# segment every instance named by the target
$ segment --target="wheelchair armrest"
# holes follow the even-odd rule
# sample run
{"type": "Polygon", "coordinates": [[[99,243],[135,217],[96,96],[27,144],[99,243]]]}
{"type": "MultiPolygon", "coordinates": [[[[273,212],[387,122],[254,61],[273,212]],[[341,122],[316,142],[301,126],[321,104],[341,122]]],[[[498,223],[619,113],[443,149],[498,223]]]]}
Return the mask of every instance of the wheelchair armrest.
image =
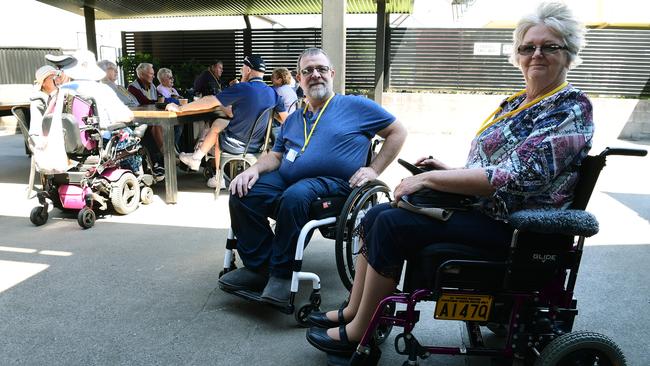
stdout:
{"type": "Polygon", "coordinates": [[[122,129],[128,126],[126,123],[119,122],[121,123],[115,123],[110,125],[106,127],[106,130],[112,132],[117,130],[122,129]]]}
{"type": "Polygon", "coordinates": [[[599,230],[599,225],[595,216],[588,212],[580,210],[542,209],[532,209],[530,210],[524,210],[513,213],[508,220],[511,225],[516,229],[526,231],[549,234],[558,234],[589,237],[595,235],[599,230]]]}

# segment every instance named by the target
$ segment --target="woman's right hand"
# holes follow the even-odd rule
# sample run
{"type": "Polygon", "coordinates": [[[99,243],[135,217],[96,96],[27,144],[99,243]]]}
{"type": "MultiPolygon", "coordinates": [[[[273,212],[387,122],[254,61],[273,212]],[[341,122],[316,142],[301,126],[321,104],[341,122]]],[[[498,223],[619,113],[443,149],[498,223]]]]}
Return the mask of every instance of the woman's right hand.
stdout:
{"type": "Polygon", "coordinates": [[[450,167],[432,156],[427,156],[429,157],[422,157],[416,160],[415,165],[419,167],[421,167],[427,170],[446,170],[450,169],[450,167]]]}
{"type": "Polygon", "coordinates": [[[394,190],[394,198],[395,202],[399,202],[402,196],[411,194],[425,188],[425,180],[423,177],[430,173],[424,173],[417,175],[411,176],[403,179],[394,190]]]}

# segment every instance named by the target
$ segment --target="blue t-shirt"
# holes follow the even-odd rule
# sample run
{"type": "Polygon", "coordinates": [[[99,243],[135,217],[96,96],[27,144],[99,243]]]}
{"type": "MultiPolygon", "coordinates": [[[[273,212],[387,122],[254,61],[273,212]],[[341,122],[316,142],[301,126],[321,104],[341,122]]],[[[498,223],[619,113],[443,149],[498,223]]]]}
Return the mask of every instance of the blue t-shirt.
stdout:
{"type": "MultiPolygon", "coordinates": [[[[254,123],[261,112],[270,107],[274,107],[275,112],[284,112],[285,109],[282,102],[274,90],[263,82],[261,78],[253,78],[246,82],[242,82],[225,89],[217,95],[218,100],[225,106],[232,105],[233,118],[223,132],[227,138],[234,139],[244,143],[248,140],[251,128],[254,123]]],[[[251,147],[255,148],[259,146],[265,135],[266,125],[262,123],[255,127],[252,140],[251,147]]]]}
{"type": "MultiPolygon", "coordinates": [[[[375,136],[377,132],[387,127],[394,121],[395,117],[373,101],[364,97],[335,95],[330,102],[317,125],[304,152],[300,153],[305,140],[305,131],[302,109],[292,113],[282,126],[281,130],[272,151],[283,153],[283,157],[279,170],[280,174],[285,181],[292,183],[305,178],[323,176],[336,177],[347,181],[359,168],[365,166],[371,139],[375,136]],[[289,158],[294,154],[289,151],[294,150],[297,154],[292,163],[289,158]]],[[[318,116],[318,112],[312,114],[307,112],[305,119],[307,123],[307,136],[318,116]]]]}

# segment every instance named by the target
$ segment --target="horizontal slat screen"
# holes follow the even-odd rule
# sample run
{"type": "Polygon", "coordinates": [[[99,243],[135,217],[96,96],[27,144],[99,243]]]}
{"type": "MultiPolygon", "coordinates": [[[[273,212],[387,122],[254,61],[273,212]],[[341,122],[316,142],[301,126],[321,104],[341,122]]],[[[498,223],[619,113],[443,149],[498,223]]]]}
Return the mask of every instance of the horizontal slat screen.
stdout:
{"type": "MultiPolygon", "coordinates": [[[[389,33],[389,89],[396,91],[476,91],[509,93],[523,87],[521,72],[509,63],[507,55],[474,55],[475,43],[490,43],[508,47],[511,43],[512,29],[446,29],[392,28],[389,33]]],[[[587,32],[587,46],[582,54],[583,64],[568,73],[568,79],[589,94],[634,97],[650,97],[650,30],[610,29],[592,29],[587,32]]],[[[243,56],[244,42],[243,30],[230,31],[123,32],[123,49],[127,54],[150,53],[164,65],[174,67],[191,60],[203,64],[216,57],[224,61],[226,78],[235,77],[243,56]]],[[[302,29],[255,29],[251,31],[251,51],[266,59],[268,71],[281,66],[293,70],[300,51],[307,47],[321,45],[320,29],[306,28],[302,29]]],[[[375,29],[347,28],[346,87],[349,91],[370,90],[374,87],[375,49],[375,29]]]]}
{"type": "Polygon", "coordinates": [[[62,55],[61,49],[47,48],[0,48],[0,84],[33,84],[35,77],[35,71],[42,66],[48,64],[44,57],[47,54],[62,55]]]}

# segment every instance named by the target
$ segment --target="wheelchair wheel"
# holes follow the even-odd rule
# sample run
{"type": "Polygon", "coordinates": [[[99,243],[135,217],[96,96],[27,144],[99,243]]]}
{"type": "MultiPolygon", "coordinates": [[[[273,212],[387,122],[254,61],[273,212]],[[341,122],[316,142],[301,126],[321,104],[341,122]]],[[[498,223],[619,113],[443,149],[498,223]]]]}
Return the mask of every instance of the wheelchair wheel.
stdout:
{"type": "Polygon", "coordinates": [[[154,194],[152,189],[149,187],[142,187],[141,189],[140,196],[140,200],[142,204],[147,205],[153,202],[153,198],[154,194]]]}
{"type": "Polygon", "coordinates": [[[114,209],[118,213],[124,215],[131,213],[137,208],[140,200],[140,188],[136,177],[131,173],[125,173],[118,181],[112,184],[112,188],[110,194],[110,199],[114,209]]]}
{"type": "MultiPolygon", "coordinates": [[[[376,345],[380,345],[384,343],[389,336],[392,330],[393,326],[392,324],[381,324],[374,330],[374,339],[376,345]]],[[[396,307],[395,303],[391,303],[383,309],[383,315],[393,316],[395,313],[396,307]]]]}
{"type": "Polygon", "coordinates": [[[31,210],[30,215],[30,221],[36,226],[40,226],[46,223],[48,219],[48,213],[47,209],[43,206],[36,206],[31,210]]]}
{"type": "Polygon", "coordinates": [[[565,334],[555,339],[544,348],[539,357],[535,362],[533,366],[553,366],[557,365],[566,366],[591,365],[610,366],[626,366],[626,359],[620,348],[611,339],[604,335],[592,332],[580,331],[565,334]]]}
{"type": "Polygon", "coordinates": [[[77,218],[78,223],[83,229],[87,229],[93,227],[96,220],[96,216],[93,210],[87,207],[85,207],[79,211],[77,218]]]}
{"type": "Polygon", "coordinates": [[[338,219],[336,238],[336,245],[335,249],[337,269],[342,282],[347,289],[351,290],[354,277],[356,257],[360,246],[360,237],[354,230],[360,223],[367,211],[377,204],[391,201],[390,190],[382,181],[373,181],[361,187],[356,188],[349,196],[338,219]]]}

